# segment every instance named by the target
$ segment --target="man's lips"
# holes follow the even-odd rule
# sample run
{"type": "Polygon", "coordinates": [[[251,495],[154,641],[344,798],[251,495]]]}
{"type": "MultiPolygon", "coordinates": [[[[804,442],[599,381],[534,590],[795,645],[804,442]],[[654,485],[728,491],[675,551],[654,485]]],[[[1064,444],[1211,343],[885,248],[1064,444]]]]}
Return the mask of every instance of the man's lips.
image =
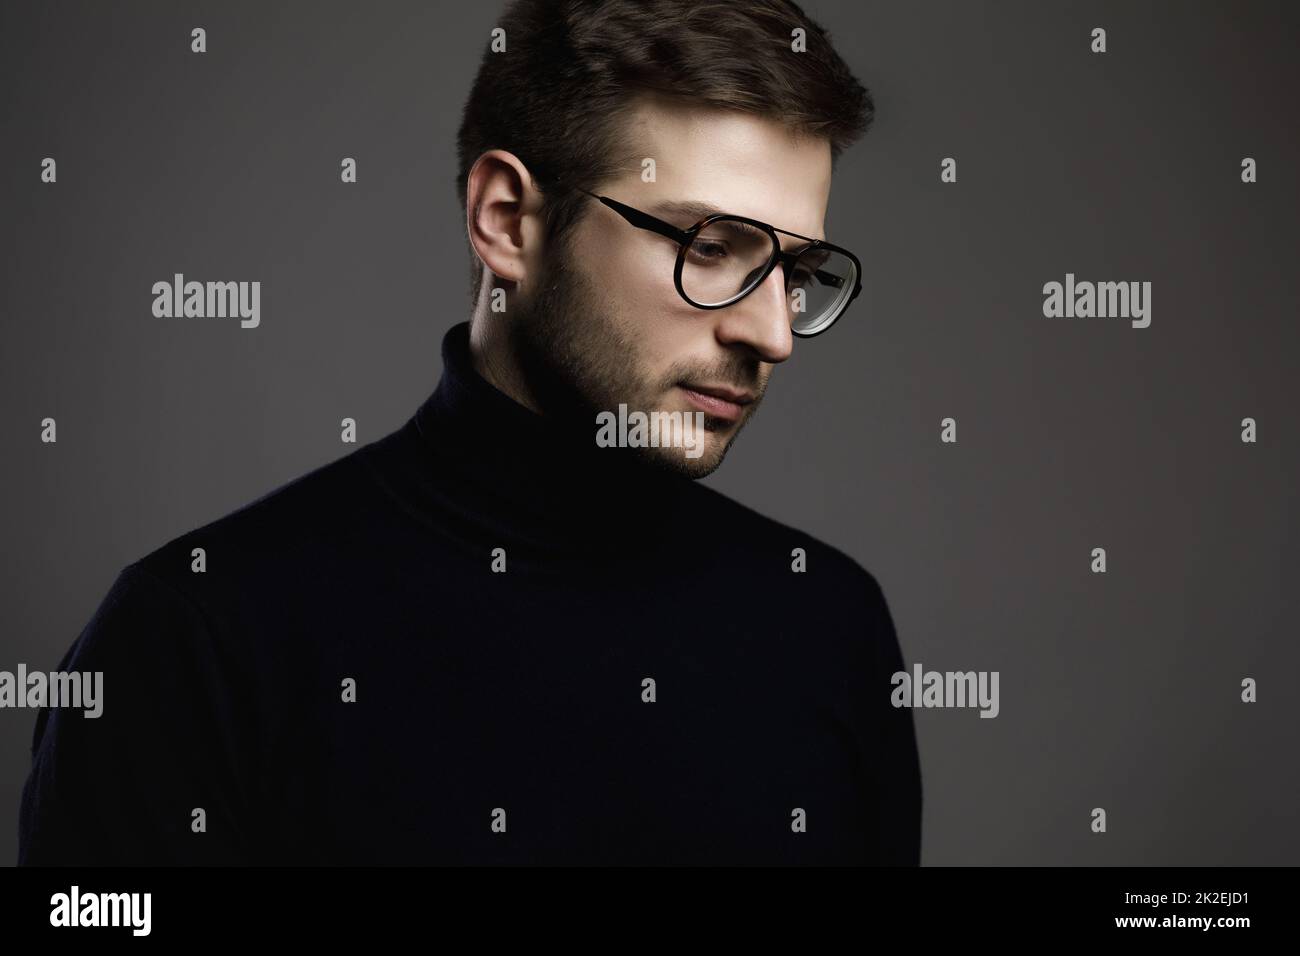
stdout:
{"type": "Polygon", "coordinates": [[[751,404],[755,400],[752,393],[719,386],[706,385],[691,383],[683,383],[678,385],[697,409],[715,417],[730,421],[737,421],[744,413],[744,406],[751,404]]]}

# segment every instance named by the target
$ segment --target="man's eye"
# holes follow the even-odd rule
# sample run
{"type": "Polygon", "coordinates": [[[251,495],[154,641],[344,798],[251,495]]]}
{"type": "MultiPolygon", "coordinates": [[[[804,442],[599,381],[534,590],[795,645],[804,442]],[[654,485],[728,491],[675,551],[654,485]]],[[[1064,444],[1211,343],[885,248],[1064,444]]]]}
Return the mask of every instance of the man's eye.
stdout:
{"type": "Polygon", "coordinates": [[[690,250],[699,260],[713,260],[723,258],[726,254],[725,244],[717,242],[698,239],[691,244],[690,250]]]}

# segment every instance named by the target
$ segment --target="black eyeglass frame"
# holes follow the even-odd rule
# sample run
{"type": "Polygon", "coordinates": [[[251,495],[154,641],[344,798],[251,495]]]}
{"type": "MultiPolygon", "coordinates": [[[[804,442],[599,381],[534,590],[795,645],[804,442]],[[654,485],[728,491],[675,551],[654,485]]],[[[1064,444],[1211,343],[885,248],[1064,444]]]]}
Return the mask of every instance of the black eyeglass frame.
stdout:
{"type": "MultiPolygon", "coordinates": [[[[744,298],[761,285],[779,262],[784,268],[787,293],[795,262],[808,251],[819,248],[845,255],[853,264],[855,284],[851,294],[831,320],[814,332],[801,332],[791,327],[792,334],[801,338],[811,338],[826,332],[840,320],[861,291],[862,270],[860,260],[849,250],[824,240],[800,235],[751,218],[733,214],[719,213],[708,216],[686,229],[681,229],[666,221],[606,196],[599,195],[580,187],[574,188],[608,206],[633,226],[660,234],[676,242],[680,246],[674,270],[674,283],[680,296],[693,307],[710,310],[727,307],[744,298]],[[681,278],[687,250],[701,230],[720,220],[739,221],[758,228],[769,236],[774,251],[760,277],[744,290],[725,302],[707,305],[693,301],[684,289],[681,278]],[[777,233],[808,241],[810,245],[793,252],[782,251],[777,233]]],[[[837,288],[843,285],[843,279],[816,269],[815,274],[826,284],[837,288]]]]}

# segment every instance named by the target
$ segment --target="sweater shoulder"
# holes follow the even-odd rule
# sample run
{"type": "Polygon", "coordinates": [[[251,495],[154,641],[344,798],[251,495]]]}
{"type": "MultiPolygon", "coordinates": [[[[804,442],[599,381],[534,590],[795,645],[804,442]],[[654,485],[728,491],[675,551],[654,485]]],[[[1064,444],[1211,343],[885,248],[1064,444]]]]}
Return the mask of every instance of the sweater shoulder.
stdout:
{"type": "Polygon", "coordinates": [[[242,566],[247,572],[262,571],[271,563],[307,559],[350,535],[356,516],[376,497],[373,484],[368,480],[362,462],[378,442],[371,442],[334,460],[318,466],[263,493],[241,506],[175,536],[142,555],[130,566],[182,590],[197,562],[222,567],[227,574],[242,566]]]}

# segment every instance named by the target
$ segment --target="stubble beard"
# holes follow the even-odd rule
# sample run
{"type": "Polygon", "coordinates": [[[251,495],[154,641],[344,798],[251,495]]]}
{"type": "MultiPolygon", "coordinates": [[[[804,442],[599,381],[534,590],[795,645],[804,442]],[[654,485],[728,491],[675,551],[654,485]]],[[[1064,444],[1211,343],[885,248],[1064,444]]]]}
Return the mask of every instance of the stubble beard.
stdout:
{"type": "MultiPolygon", "coordinates": [[[[594,438],[598,412],[617,412],[619,404],[648,413],[658,409],[654,403],[680,381],[719,381],[753,389],[758,396],[720,449],[708,437],[733,427],[730,422],[704,415],[704,435],[697,435],[694,440],[706,443],[702,455],[690,459],[681,447],[641,447],[632,449],[646,464],[696,480],[714,472],[761,402],[763,382],[758,361],[734,359],[721,368],[702,370],[697,366],[674,365],[659,383],[649,383],[637,377],[641,355],[633,334],[601,305],[601,297],[586,277],[572,267],[566,241],[561,241],[550,255],[537,292],[513,326],[521,374],[544,414],[576,423],[588,422],[594,438]]],[[[693,412],[683,411],[692,428],[697,420],[693,412]]]]}

